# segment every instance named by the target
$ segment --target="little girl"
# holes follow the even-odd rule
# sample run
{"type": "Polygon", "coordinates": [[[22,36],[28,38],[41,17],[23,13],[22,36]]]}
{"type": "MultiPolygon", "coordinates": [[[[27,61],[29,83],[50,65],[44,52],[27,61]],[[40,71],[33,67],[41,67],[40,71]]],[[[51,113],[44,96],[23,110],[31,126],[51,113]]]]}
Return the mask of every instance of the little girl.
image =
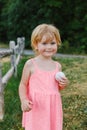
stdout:
{"type": "Polygon", "coordinates": [[[68,81],[66,77],[64,78],[60,81],[59,82],[55,80],[55,74],[59,71],[61,71],[61,67],[60,63],[57,62],[52,59],[52,57],[57,51],[58,47],[61,43],[60,35],[58,30],[55,26],[47,24],[41,24],[34,29],[31,38],[31,44],[33,48],[36,52],[37,53],[36,57],[31,59],[26,62],[24,67],[22,76],[21,81],[19,87],[19,95],[21,103],[21,107],[23,112],[22,126],[26,129],[24,130],[62,130],[63,119],[62,106],[61,98],[59,90],[62,88],[66,87],[68,81]]]}

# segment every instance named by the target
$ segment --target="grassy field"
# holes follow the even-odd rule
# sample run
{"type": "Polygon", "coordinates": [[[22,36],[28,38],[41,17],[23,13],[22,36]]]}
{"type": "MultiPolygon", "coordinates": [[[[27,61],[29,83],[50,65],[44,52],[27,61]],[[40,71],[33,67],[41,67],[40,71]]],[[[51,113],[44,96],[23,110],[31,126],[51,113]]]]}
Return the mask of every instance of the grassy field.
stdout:
{"type": "Polygon", "coordinates": [[[0,48],[9,48],[9,44],[1,43],[0,41],[0,48]]]}
{"type": "MultiPolygon", "coordinates": [[[[87,59],[83,59],[75,58],[74,59],[70,58],[54,58],[62,64],[63,70],[67,76],[69,80],[69,84],[67,88],[62,91],[61,92],[62,99],[63,103],[64,121],[63,126],[64,126],[63,130],[87,130],[87,59]]],[[[6,86],[4,94],[5,98],[5,114],[3,122],[0,122],[0,130],[23,130],[21,126],[21,114],[20,103],[18,95],[18,88],[20,80],[23,67],[24,64],[28,57],[24,57],[26,58],[23,58],[18,67],[18,75],[17,77],[13,77],[11,78],[6,86]]],[[[2,71],[3,71],[3,76],[10,66],[6,58],[6,60],[4,60],[2,71]]]]}

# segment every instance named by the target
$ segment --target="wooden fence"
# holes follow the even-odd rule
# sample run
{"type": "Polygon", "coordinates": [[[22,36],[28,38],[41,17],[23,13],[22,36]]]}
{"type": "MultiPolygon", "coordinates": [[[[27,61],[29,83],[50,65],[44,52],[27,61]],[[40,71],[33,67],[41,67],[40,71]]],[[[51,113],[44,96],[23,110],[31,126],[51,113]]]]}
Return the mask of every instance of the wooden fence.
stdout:
{"type": "Polygon", "coordinates": [[[25,44],[25,38],[23,37],[21,38],[17,38],[17,44],[16,46],[15,41],[11,41],[9,42],[9,46],[10,48],[5,50],[1,49],[3,50],[0,50],[0,121],[3,121],[4,113],[4,90],[7,83],[14,73],[15,76],[17,76],[17,65],[18,65],[21,58],[21,56],[23,52],[25,44]],[[3,57],[7,57],[5,56],[10,56],[11,67],[10,68],[4,76],[2,76],[2,62],[1,62],[3,57]]]}

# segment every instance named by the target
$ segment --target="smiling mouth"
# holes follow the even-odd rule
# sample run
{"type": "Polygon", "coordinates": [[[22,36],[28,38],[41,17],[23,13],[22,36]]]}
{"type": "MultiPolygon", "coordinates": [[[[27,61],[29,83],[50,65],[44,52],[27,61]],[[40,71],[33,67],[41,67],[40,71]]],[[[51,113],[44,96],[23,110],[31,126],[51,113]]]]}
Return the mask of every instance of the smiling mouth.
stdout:
{"type": "Polygon", "coordinates": [[[54,52],[52,51],[44,51],[47,52],[54,52]]]}

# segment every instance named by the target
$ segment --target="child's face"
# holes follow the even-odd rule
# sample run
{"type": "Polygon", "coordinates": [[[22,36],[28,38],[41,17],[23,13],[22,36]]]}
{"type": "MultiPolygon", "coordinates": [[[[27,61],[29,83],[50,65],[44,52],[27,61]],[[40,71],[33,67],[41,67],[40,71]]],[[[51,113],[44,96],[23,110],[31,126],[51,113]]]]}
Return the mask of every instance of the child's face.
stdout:
{"type": "Polygon", "coordinates": [[[47,40],[47,39],[45,35],[44,35],[41,40],[42,41],[38,42],[36,49],[37,49],[39,54],[45,57],[52,57],[57,51],[57,43],[55,37],[54,38],[50,40],[51,39],[47,40]]]}

